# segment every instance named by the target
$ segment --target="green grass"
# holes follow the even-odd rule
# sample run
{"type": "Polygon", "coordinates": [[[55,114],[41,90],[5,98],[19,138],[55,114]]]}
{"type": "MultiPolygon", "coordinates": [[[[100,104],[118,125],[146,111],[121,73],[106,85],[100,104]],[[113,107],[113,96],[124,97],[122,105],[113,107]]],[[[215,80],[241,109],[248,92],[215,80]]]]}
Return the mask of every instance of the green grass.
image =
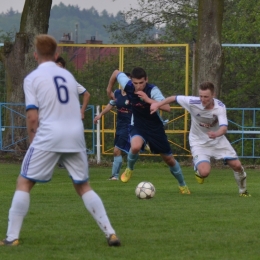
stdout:
{"type": "MultiPolygon", "coordinates": [[[[252,194],[252,198],[242,198],[238,196],[238,191],[231,169],[213,169],[203,185],[197,184],[191,167],[183,167],[185,178],[192,195],[183,195],[179,194],[177,183],[163,164],[144,164],[139,163],[130,182],[125,184],[118,181],[107,181],[111,171],[110,167],[90,167],[91,186],[101,197],[107,210],[108,215],[121,240],[122,244],[121,248],[112,248],[108,247],[104,236],[93,219],[84,207],[82,201],[76,194],[64,169],[56,169],[52,181],[46,184],[37,184],[31,192],[31,203],[29,212],[25,219],[21,233],[21,245],[17,247],[0,247],[0,259],[7,260],[17,259],[22,260],[82,259],[101,260],[115,259],[156,260],[173,259],[198,260],[202,259],[219,260],[248,260],[260,258],[260,211],[259,207],[260,191],[259,187],[260,177],[258,170],[248,169],[248,190],[252,194]],[[140,200],[135,197],[134,191],[137,184],[145,180],[152,182],[156,189],[155,197],[150,200],[140,200]]],[[[0,234],[3,239],[6,233],[8,212],[15,187],[16,179],[20,169],[20,165],[14,164],[0,164],[0,193],[1,201],[0,234]]]]}

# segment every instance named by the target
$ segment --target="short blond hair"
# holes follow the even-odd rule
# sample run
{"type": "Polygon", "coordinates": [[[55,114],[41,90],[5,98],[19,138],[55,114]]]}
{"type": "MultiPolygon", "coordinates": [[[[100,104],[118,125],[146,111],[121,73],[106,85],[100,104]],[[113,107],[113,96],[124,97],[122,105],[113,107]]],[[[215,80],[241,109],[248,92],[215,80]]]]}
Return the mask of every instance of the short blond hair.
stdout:
{"type": "Polygon", "coordinates": [[[51,36],[46,34],[41,34],[36,36],[34,41],[35,49],[35,50],[39,56],[46,58],[50,58],[54,57],[55,54],[57,49],[57,43],[55,39],[51,36]]]}

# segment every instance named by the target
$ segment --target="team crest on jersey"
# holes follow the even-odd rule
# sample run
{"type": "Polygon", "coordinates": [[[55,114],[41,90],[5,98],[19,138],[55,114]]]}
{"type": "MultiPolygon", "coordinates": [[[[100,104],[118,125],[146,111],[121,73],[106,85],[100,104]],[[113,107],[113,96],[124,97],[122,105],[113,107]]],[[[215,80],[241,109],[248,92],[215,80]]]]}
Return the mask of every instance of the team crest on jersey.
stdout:
{"type": "Polygon", "coordinates": [[[215,114],[214,116],[213,114],[212,119],[210,119],[208,123],[202,122],[199,123],[200,126],[207,128],[214,127],[218,122],[218,118],[215,114]]]}
{"type": "Polygon", "coordinates": [[[126,100],[125,103],[125,105],[129,105],[129,100],[126,100]]]}

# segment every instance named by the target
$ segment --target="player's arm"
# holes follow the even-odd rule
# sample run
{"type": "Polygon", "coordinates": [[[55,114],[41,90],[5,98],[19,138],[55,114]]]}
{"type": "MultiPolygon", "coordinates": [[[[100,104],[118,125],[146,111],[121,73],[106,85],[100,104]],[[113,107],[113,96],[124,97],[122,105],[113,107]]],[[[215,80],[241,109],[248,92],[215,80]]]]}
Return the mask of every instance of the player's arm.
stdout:
{"type": "Polygon", "coordinates": [[[227,130],[227,126],[220,126],[218,130],[214,132],[212,131],[207,132],[207,133],[209,137],[209,138],[214,139],[217,137],[219,137],[225,134],[226,134],[227,130]]]}
{"type": "Polygon", "coordinates": [[[109,102],[106,107],[104,107],[106,108],[102,110],[101,113],[94,118],[94,123],[96,124],[98,120],[100,120],[101,117],[112,109],[113,107],[109,102]]]}
{"type": "Polygon", "coordinates": [[[90,94],[87,90],[82,94],[83,96],[81,111],[81,118],[84,119],[84,114],[89,102],[90,98],[90,94]]]}
{"type": "Polygon", "coordinates": [[[36,109],[28,109],[26,113],[26,122],[27,130],[29,137],[29,143],[32,143],[33,139],[35,135],[39,124],[38,119],[38,110],[36,109]]]}
{"type": "Polygon", "coordinates": [[[213,132],[214,131],[210,131],[206,134],[208,134],[209,138],[214,139],[223,135],[226,134],[226,133],[228,129],[228,122],[227,117],[226,110],[225,106],[223,106],[218,115],[219,128],[218,130],[213,132]]]}
{"type": "Polygon", "coordinates": [[[90,93],[86,90],[86,88],[82,86],[82,85],[77,82],[77,86],[78,94],[83,96],[82,102],[81,113],[81,119],[84,119],[84,114],[89,102],[90,97],[90,93]]]}
{"type": "Polygon", "coordinates": [[[164,107],[166,105],[170,106],[169,105],[169,104],[176,101],[176,96],[171,96],[169,97],[164,99],[164,100],[157,102],[152,103],[150,108],[151,114],[152,114],[158,110],[160,108],[161,110],[163,106],[164,107]]]}
{"type": "Polygon", "coordinates": [[[117,80],[117,76],[120,72],[119,70],[115,70],[112,74],[109,80],[107,88],[107,95],[110,99],[114,99],[113,88],[113,87],[117,80]]]}
{"type": "MultiPolygon", "coordinates": [[[[159,101],[157,101],[153,99],[148,97],[147,94],[142,91],[137,91],[136,93],[138,96],[139,97],[144,101],[149,104],[157,103],[159,101]]],[[[168,112],[170,112],[170,107],[169,105],[165,105],[159,108],[162,110],[168,112]]]]}

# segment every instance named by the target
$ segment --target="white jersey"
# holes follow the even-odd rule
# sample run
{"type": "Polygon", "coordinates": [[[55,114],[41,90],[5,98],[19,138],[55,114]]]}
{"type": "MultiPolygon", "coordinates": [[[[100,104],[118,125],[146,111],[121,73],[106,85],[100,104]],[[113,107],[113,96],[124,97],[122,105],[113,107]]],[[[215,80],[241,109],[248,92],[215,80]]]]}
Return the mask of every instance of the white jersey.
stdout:
{"type": "Polygon", "coordinates": [[[87,91],[86,88],[85,88],[80,84],[77,82],[77,86],[78,94],[80,95],[86,92],[87,91]]]}
{"type": "Polygon", "coordinates": [[[49,61],[41,64],[24,79],[24,90],[25,94],[26,110],[33,109],[38,109],[39,121],[39,126],[37,130],[31,146],[40,150],[58,152],[78,152],[86,150],[83,124],[81,119],[80,106],[77,86],[78,84],[70,72],[59,67],[53,62],[49,61]]]}
{"type": "Polygon", "coordinates": [[[190,113],[191,117],[191,126],[189,136],[189,140],[190,146],[202,145],[209,146],[220,144],[222,139],[226,139],[227,138],[223,135],[214,139],[210,139],[207,134],[207,132],[212,131],[217,131],[220,126],[227,126],[228,124],[225,105],[220,101],[218,99],[214,99],[214,108],[209,110],[203,107],[199,97],[191,96],[177,96],[176,99],[177,102],[190,113]]]}

